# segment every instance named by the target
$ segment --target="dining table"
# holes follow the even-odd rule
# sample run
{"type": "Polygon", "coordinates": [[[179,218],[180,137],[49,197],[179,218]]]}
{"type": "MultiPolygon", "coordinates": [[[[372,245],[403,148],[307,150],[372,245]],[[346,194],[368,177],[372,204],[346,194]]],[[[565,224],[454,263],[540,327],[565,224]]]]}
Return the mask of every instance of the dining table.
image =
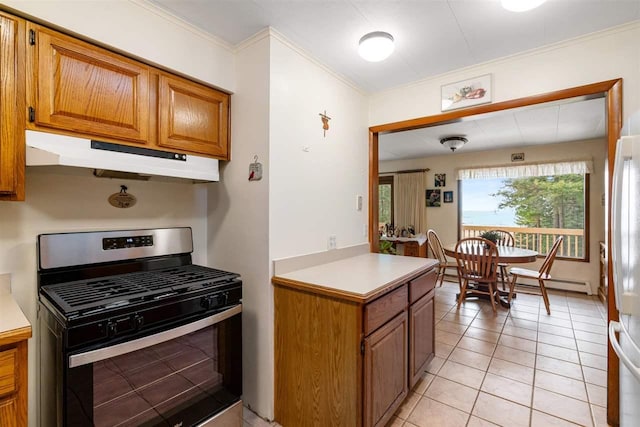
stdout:
{"type": "MultiPolygon", "coordinates": [[[[498,252],[498,263],[515,264],[535,262],[540,253],[533,250],[515,247],[514,246],[496,245],[498,252]]],[[[508,291],[504,291],[497,289],[496,283],[496,291],[500,305],[506,308],[510,308],[510,304],[508,301],[508,291]]],[[[456,243],[448,244],[443,247],[446,255],[452,257],[456,258],[456,243]]],[[[474,297],[489,299],[489,295],[473,293],[474,297]]],[[[460,245],[457,250],[463,253],[470,246],[465,245],[460,245]]],[[[487,285],[477,284],[472,285],[481,288],[487,285]]],[[[458,299],[460,294],[458,293],[455,298],[458,299]]],[[[513,299],[518,295],[514,294],[513,299]]],[[[469,290],[466,295],[470,295],[469,290]]],[[[487,291],[486,288],[481,290],[487,291]]],[[[474,289],[473,286],[470,291],[474,289]]]]}

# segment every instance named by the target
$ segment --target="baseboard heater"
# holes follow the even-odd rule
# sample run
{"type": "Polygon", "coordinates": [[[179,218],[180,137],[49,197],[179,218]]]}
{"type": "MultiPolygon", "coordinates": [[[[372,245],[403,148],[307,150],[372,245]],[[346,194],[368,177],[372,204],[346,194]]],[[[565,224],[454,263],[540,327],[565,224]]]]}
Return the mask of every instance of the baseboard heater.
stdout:
{"type": "MultiPolygon", "coordinates": [[[[545,279],[545,286],[549,289],[578,292],[587,294],[588,296],[594,295],[591,288],[590,282],[570,279],[559,278],[545,279]]],[[[519,281],[516,285],[537,288],[538,288],[537,282],[533,281],[523,282],[519,281]]],[[[457,276],[450,273],[446,273],[445,276],[450,281],[457,282],[457,276]]]]}

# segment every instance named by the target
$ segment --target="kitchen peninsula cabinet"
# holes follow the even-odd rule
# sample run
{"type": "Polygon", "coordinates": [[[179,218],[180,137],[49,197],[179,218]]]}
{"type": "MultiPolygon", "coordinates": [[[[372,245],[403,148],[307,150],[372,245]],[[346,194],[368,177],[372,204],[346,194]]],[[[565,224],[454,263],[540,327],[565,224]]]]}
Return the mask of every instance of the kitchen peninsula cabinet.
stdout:
{"type": "Polygon", "coordinates": [[[24,125],[24,106],[25,102],[24,93],[24,66],[24,48],[25,44],[24,35],[25,21],[7,14],[0,12],[0,200],[24,200],[24,162],[25,142],[24,125]]]}
{"type": "Polygon", "coordinates": [[[29,87],[36,93],[29,93],[30,121],[37,126],[118,139],[145,145],[149,138],[150,117],[149,92],[150,67],[90,44],[37,25],[28,24],[33,83],[29,87]]]}
{"type": "Polygon", "coordinates": [[[425,365],[433,356],[434,345],[433,301],[437,260],[377,254],[365,254],[326,264],[274,276],[275,332],[275,420],[284,426],[384,426],[407,396],[410,389],[421,375],[425,365]]]}
{"type": "Polygon", "coordinates": [[[27,341],[31,336],[31,327],[24,315],[13,299],[10,294],[1,294],[0,299],[0,426],[7,427],[22,427],[27,426],[27,404],[28,398],[27,381],[28,358],[27,341]]]}

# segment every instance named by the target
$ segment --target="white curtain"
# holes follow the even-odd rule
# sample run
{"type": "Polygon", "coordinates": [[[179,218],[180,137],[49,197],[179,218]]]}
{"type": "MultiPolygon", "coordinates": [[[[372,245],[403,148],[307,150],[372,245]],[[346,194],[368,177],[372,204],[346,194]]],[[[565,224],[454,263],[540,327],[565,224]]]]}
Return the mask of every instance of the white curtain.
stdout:
{"type": "Polygon", "coordinates": [[[394,225],[401,227],[405,227],[409,225],[413,225],[417,233],[426,233],[427,227],[425,191],[427,187],[427,172],[418,172],[416,173],[403,173],[395,175],[394,184],[394,207],[394,225]]]}
{"type": "Polygon", "coordinates": [[[508,178],[516,178],[540,176],[547,176],[573,174],[583,174],[592,173],[593,169],[593,162],[590,160],[582,160],[578,161],[567,161],[551,163],[546,163],[498,166],[463,169],[458,169],[458,180],[469,179],[508,178]]]}

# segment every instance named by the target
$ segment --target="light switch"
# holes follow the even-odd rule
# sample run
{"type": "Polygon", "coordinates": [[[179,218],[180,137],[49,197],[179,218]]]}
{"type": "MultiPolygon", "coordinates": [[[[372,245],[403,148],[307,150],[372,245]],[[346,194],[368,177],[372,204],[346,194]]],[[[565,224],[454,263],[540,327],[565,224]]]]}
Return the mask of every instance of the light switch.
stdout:
{"type": "Polygon", "coordinates": [[[362,195],[357,195],[356,198],[356,210],[358,211],[362,211],[363,197],[362,195]]]}

